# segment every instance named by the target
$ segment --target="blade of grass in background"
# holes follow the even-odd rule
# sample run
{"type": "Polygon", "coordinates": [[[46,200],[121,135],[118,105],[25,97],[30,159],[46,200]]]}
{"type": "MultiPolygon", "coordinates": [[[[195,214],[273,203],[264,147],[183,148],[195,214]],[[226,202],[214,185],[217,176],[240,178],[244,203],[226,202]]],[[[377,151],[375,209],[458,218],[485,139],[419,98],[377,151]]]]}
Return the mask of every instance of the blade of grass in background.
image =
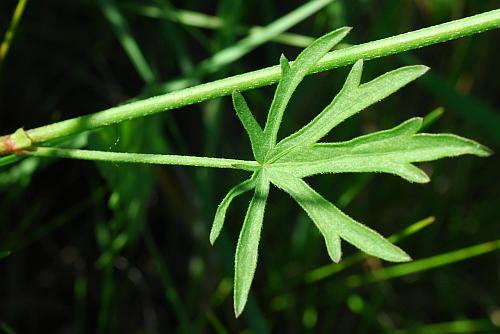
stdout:
{"type": "MultiPolygon", "coordinates": [[[[242,35],[256,33],[266,28],[262,26],[253,26],[247,27],[242,25],[232,26],[228,26],[228,23],[219,17],[208,15],[204,13],[187,10],[171,8],[167,11],[161,9],[155,6],[132,3],[125,3],[121,7],[132,13],[155,19],[163,19],[189,26],[200,28],[213,30],[223,28],[232,29],[238,34],[242,35]]],[[[284,44],[303,48],[309,45],[315,38],[293,33],[282,32],[269,40],[284,44]]]]}
{"type": "Polygon", "coordinates": [[[13,14],[9,25],[2,42],[0,45],[0,74],[1,74],[4,63],[9,50],[15,35],[21,19],[26,7],[27,0],[19,0],[13,14]]]}
{"type": "Polygon", "coordinates": [[[75,276],[74,283],[74,309],[76,333],[83,334],[89,332],[86,330],[87,324],[86,319],[87,314],[86,305],[87,307],[87,302],[88,282],[87,277],[77,269],[75,276]]]}
{"type": "Polygon", "coordinates": [[[449,322],[430,324],[424,324],[412,326],[408,326],[412,329],[400,329],[393,331],[393,334],[456,334],[489,333],[497,333],[500,331],[500,327],[494,324],[489,320],[475,320],[465,319],[463,320],[458,320],[449,322]]]}
{"type": "Polygon", "coordinates": [[[155,77],[154,73],[148,64],[143,54],[131,33],[126,20],[118,9],[114,0],[99,0],[99,3],[104,14],[110,23],[122,46],[132,62],[135,68],[143,80],[148,84],[149,84],[155,81],[155,77]]]}
{"type": "Polygon", "coordinates": [[[228,334],[229,332],[224,326],[220,319],[217,316],[211,309],[206,312],[206,316],[214,331],[218,334],[228,334]]]}
{"type": "MultiPolygon", "coordinates": [[[[185,39],[183,34],[172,22],[167,20],[160,21],[160,23],[164,37],[164,42],[167,48],[172,48],[173,52],[173,58],[178,64],[180,69],[183,74],[188,73],[192,71],[194,66],[192,61],[191,56],[188,51],[185,39]]],[[[168,13],[174,10],[172,4],[167,0],[155,0],[159,10],[162,13],[168,13]]]]}
{"type": "Polygon", "coordinates": [[[15,330],[5,323],[6,322],[0,321],[0,330],[1,330],[6,334],[16,334],[15,330]]]}
{"type": "Polygon", "coordinates": [[[382,268],[365,275],[353,275],[346,278],[346,285],[352,288],[371,283],[389,280],[395,278],[415,273],[419,273],[428,270],[465,260],[491,252],[498,250],[500,247],[500,239],[488,242],[446,253],[419,260],[404,264],[391,266],[386,268],[382,268]]]}
{"type": "Polygon", "coordinates": [[[346,208],[352,201],[368,184],[373,178],[375,174],[366,173],[362,174],[356,175],[355,180],[337,199],[336,204],[341,208],[346,208]]]}
{"type": "Polygon", "coordinates": [[[160,251],[153,238],[151,230],[148,224],[146,224],[144,232],[144,241],[149,252],[152,257],[159,274],[162,285],[165,298],[172,307],[180,324],[180,333],[194,333],[190,323],[186,309],[180,297],[170,276],[168,268],[163,259],[160,251]]]}
{"type": "Polygon", "coordinates": [[[105,264],[105,266],[102,270],[101,280],[102,284],[100,298],[100,304],[98,318],[98,326],[97,333],[104,334],[110,332],[112,328],[112,299],[114,292],[115,283],[114,276],[114,270],[112,261],[110,261],[105,264]]]}
{"type": "Polygon", "coordinates": [[[422,124],[418,132],[422,132],[431,126],[438,120],[441,118],[445,111],[443,107],[438,107],[425,116],[424,116],[422,124]]]}

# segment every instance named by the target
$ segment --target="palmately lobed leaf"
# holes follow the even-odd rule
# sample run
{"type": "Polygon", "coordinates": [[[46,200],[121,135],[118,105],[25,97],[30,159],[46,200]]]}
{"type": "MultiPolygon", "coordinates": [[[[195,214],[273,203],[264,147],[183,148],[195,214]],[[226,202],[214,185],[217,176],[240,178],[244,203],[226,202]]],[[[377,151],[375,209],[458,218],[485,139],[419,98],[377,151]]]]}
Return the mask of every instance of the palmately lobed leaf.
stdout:
{"type": "Polygon", "coordinates": [[[323,236],[329,256],[335,262],[340,261],[342,255],[341,238],[368,254],[393,262],[410,261],[409,255],[375,231],[348,216],[310,187],[302,178],[321,173],[378,172],[394,174],[412,182],[424,183],[429,181],[429,177],[413,163],[468,154],[487,157],[492,151],[476,142],[451,134],[417,134],[422,125],[422,118],[412,118],[391,129],[379,131],[347,141],[334,143],[317,143],[337,125],[371,105],[387,97],[425,73],[429,68],[420,65],[403,67],[386,73],[362,85],[363,60],[359,60],[353,66],[342,89],[324,110],[298,131],[275,144],[284,111],[297,86],[318,60],[348,33],[349,28],[341,28],[318,39],[302,52],[292,64],[282,54],[280,61],[282,76],[275,93],[264,129],[262,129],[252,114],[243,96],[238,92],[233,92],[233,105],[240,120],[249,136],[254,156],[258,163],[251,178],[233,187],[218,206],[210,236],[211,244],[216,240],[223,226],[227,209],[234,198],[245,192],[256,188],[247,210],[236,248],[234,286],[234,315],[239,316],[245,307],[257,265],[258,249],[265,209],[271,183],[289,194],[309,216],[323,236]]]}

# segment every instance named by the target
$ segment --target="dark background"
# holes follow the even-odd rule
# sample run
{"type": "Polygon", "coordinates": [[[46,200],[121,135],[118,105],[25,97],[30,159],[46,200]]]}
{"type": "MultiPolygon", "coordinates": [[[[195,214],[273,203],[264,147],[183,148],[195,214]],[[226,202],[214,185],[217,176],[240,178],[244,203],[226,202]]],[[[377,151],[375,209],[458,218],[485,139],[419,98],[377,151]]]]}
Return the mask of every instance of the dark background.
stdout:
{"type": "MultiPolygon", "coordinates": [[[[445,333],[497,332],[500,321],[499,252],[494,250],[459,263],[455,253],[453,263],[392,279],[352,288],[352,277],[367,277],[371,271],[392,265],[371,258],[317,282],[307,282],[308,273],[330,263],[322,238],[300,208],[284,194],[272,188],[264,223],[258,267],[248,306],[240,319],[234,319],[232,301],[233,253],[249,195],[237,199],[229,210],[223,235],[212,248],[207,236],[217,204],[231,187],[242,179],[245,173],[180,167],[148,167],[30,158],[0,170],[0,250],[10,250],[13,254],[0,260],[0,332],[11,333],[142,333],[191,332],[366,333],[402,332],[445,333]]],[[[191,27],[168,20],[143,17],[132,4],[145,4],[158,7],[162,1],[116,1],[129,26],[131,34],[155,74],[155,81],[145,84],[102,11],[102,1],[29,1],[8,55],[0,70],[0,134],[7,134],[22,126],[28,129],[61,120],[98,111],[154,91],[158,83],[174,79],[204,59],[242,38],[235,26],[266,25],[299,6],[302,1],[173,1],[175,7],[218,16],[229,23],[217,30],[191,27]]],[[[319,192],[354,218],[389,236],[426,217],[436,216],[435,223],[399,243],[417,261],[499,238],[499,158],[495,155],[485,159],[468,156],[423,164],[432,181],[425,185],[412,184],[391,175],[344,174],[314,177],[309,180],[319,192]]],[[[396,94],[341,124],[327,139],[342,140],[379,129],[389,128],[411,117],[424,116],[439,106],[446,112],[426,131],[455,133],[478,141],[498,152],[500,148],[500,109],[498,48],[500,34],[497,30],[366,63],[364,81],[413,61],[430,66],[433,71],[396,94]]],[[[247,159],[252,157],[248,140],[226,97],[71,138],[64,144],[116,151],[184,154],[247,159]]],[[[336,1],[292,29],[294,33],[316,37],[343,25],[355,27],[344,42],[354,44],[366,42],[498,8],[500,1],[358,1],[336,1]]],[[[297,91],[285,116],[281,136],[293,132],[319,112],[334,96],[346,77],[348,67],[308,77],[297,91]]],[[[197,76],[200,83],[277,64],[281,52],[293,60],[301,48],[269,42],[214,74],[197,76]]],[[[255,115],[263,122],[275,86],[244,93],[255,115]]],[[[0,37],[6,31],[17,1],[0,1],[0,37]]],[[[344,242],[345,257],[357,252],[344,242]]]]}

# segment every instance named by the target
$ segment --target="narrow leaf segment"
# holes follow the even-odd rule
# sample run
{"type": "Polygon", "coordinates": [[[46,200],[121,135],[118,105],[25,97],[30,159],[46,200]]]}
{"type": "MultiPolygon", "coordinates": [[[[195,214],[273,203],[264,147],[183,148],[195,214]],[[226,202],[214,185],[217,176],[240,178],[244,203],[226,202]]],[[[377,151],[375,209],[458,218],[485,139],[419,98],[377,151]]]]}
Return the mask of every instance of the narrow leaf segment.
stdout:
{"type": "Polygon", "coordinates": [[[240,234],[236,250],[235,261],[234,303],[235,316],[239,316],[243,310],[247,301],[248,295],[254,276],[257,263],[258,253],[258,249],[265,208],[269,191],[269,182],[263,169],[256,177],[256,190],[248,208],[244,222],[240,234]]]}

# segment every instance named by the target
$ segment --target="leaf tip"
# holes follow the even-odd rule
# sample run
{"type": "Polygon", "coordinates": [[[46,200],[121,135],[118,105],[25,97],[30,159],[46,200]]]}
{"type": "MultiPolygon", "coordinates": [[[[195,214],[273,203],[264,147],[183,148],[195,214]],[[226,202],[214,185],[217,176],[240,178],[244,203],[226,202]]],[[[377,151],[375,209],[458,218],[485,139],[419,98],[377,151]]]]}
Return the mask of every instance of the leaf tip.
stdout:
{"type": "Polygon", "coordinates": [[[338,256],[331,257],[332,261],[337,264],[341,261],[342,257],[340,253],[338,256]]]}
{"type": "Polygon", "coordinates": [[[212,230],[209,237],[210,244],[213,246],[214,246],[214,244],[218,236],[214,233],[213,232],[212,230]]]}
{"type": "Polygon", "coordinates": [[[425,184],[423,183],[428,183],[430,182],[430,178],[425,172],[421,172],[423,173],[417,178],[413,180],[413,182],[418,183],[425,184]]]}
{"type": "Polygon", "coordinates": [[[235,303],[234,308],[235,318],[238,318],[242,313],[244,309],[244,303],[243,306],[237,305],[237,303],[235,303]]]}
{"type": "Polygon", "coordinates": [[[404,175],[403,178],[407,179],[408,181],[417,183],[421,183],[421,184],[430,182],[430,178],[424,171],[417,167],[413,165],[409,164],[407,171],[410,172],[408,175],[404,175]]]}
{"type": "Polygon", "coordinates": [[[416,65],[418,69],[419,69],[421,73],[420,75],[422,75],[429,71],[431,68],[425,65],[416,65]]]}
{"type": "Polygon", "coordinates": [[[396,260],[393,262],[408,262],[413,261],[412,257],[408,254],[402,250],[401,251],[402,253],[400,257],[396,260]]]}
{"type": "Polygon", "coordinates": [[[408,254],[403,250],[399,247],[392,244],[392,248],[393,248],[390,255],[382,257],[384,260],[392,262],[408,262],[413,260],[409,254],[408,254]]]}
{"type": "Polygon", "coordinates": [[[218,238],[223,227],[224,222],[225,218],[225,212],[227,208],[220,205],[219,205],[213,221],[212,226],[209,237],[210,244],[213,246],[215,242],[218,238]]]}
{"type": "Polygon", "coordinates": [[[477,155],[480,157],[488,157],[494,154],[494,151],[488,147],[483,145],[482,145],[479,144],[478,148],[477,146],[477,155]]]}
{"type": "Polygon", "coordinates": [[[290,69],[290,65],[288,60],[284,54],[282,53],[280,56],[280,62],[281,72],[282,76],[286,75],[289,71],[290,69]]]}
{"type": "Polygon", "coordinates": [[[354,28],[350,26],[347,26],[337,29],[337,31],[341,32],[341,33],[346,35],[351,32],[351,30],[354,28]]]}

